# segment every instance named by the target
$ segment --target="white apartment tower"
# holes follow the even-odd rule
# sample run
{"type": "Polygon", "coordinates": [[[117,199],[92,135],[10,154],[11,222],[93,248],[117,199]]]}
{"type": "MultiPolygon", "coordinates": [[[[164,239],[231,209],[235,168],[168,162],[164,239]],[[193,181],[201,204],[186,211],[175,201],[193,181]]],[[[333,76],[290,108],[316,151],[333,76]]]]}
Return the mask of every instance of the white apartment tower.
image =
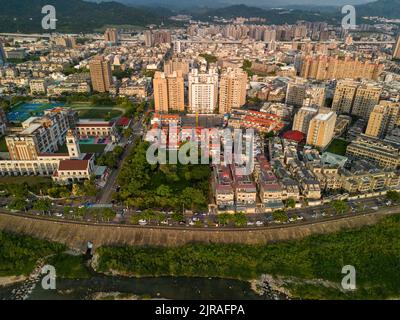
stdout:
{"type": "Polygon", "coordinates": [[[189,108],[190,112],[194,113],[205,114],[212,114],[216,110],[218,102],[218,74],[216,69],[212,68],[208,72],[204,73],[200,73],[198,69],[193,69],[189,75],[188,81],[189,93],[189,108]]]}

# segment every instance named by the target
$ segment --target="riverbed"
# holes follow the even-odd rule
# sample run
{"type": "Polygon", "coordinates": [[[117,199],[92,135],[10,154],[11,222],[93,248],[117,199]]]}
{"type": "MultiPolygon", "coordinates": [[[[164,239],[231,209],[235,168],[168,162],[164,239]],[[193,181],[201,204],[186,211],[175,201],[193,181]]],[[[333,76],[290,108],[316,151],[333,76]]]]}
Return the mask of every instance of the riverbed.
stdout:
{"type": "MultiPolygon", "coordinates": [[[[250,282],[237,280],[213,278],[171,277],[156,277],[134,278],[115,276],[108,276],[99,274],[87,279],[56,279],[56,290],[44,290],[41,286],[41,282],[38,283],[32,293],[29,295],[28,300],[91,300],[98,293],[110,293],[110,296],[117,292],[126,295],[136,296],[140,299],[182,299],[207,300],[222,299],[237,300],[270,299],[270,297],[260,296],[252,290],[250,282]]],[[[19,284],[9,286],[0,288],[0,299],[12,299],[12,290],[18,288],[19,284]]]]}

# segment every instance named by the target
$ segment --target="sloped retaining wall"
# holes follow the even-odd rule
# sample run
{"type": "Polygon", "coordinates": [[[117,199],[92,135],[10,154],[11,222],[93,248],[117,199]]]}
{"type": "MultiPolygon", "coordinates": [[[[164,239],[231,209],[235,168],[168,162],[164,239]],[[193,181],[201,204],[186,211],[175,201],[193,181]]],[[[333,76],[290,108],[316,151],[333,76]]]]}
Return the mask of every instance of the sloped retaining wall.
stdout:
{"type": "Polygon", "coordinates": [[[103,245],[143,245],[166,246],[177,246],[192,242],[213,243],[227,243],[262,244],[285,240],[300,239],[309,235],[334,232],[344,229],[356,228],[367,225],[371,225],[379,221],[382,217],[393,214],[400,213],[400,208],[387,209],[380,212],[356,216],[346,217],[339,219],[285,226],[244,229],[209,229],[142,227],[118,225],[94,224],[46,219],[37,217],[4,213],[0,213],[0,230],[4,230],[17,233],[30,235],[35,237],[65,244],[72,248],[83,250],[89,240],[97,247],[103,245]]]}

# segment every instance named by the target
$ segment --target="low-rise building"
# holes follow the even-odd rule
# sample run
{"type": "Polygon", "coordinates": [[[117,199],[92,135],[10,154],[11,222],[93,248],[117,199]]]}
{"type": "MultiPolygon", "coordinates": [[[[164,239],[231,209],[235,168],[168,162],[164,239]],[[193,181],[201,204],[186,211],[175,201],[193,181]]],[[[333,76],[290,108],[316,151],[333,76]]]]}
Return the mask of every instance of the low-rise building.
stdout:
{"type": "Polygon", "coordinates": [[[79,136],[90,137],[98,137],[105,138],[109,137],[116,141],[118,137],[117,131],[115,127],[115,122],[111,121],[106,121],[90,120],[84,119],[86,120],[79,120],[76,125],[76,131],[79,136]]]}
{"type": "Polygon", "coordinates": [[[371,161],[384,168],[390,168],[395,169],[400,166],[400,146],[393,143],[388,142],[375,137],[371,137],[363,134],[361,134],[353,141],[348,145],[346,152],[346,156],[355,159],[365,159],[371,161]]]}
{"type": "Polygon", "coordinates": [[[216,204],[219,209],[227,209],[234,210],[235,199],[235,195],[233,185],[233,181],[230,170],[229,166],[219,165],[213,166],[213,175],[212,186],[216,204]]]}

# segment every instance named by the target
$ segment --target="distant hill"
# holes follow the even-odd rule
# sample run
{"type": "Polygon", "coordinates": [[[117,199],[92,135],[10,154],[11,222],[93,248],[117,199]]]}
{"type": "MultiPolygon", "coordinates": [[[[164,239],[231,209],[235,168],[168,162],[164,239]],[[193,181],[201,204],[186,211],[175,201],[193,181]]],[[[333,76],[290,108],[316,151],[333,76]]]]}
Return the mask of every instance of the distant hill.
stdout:
{"type": "Polygon", "coordinates": [[[247,18],[252,17],[266,18],[268,24],[272,24],[295,23],[299,20],[316,21],[325,21],[331,23],[336,21],[337,14],[326,13],[322,13],[318,11],[306,11],[295,9],[262,9],[257,7],[253,7],[245,5],[234,5],[229,7],[214,9],[201,9],[191,12],[194,18],[205,20],[210,19],[215,16],[222,17],[228,19],[238,17],[243,17],[247,18]]]}
{"type": "MultiPolygon", "coordinates": [[[[57,32],[69,32],[73,33],[90,32],[108,25],[129,25],[144,26],[150,24],[159,24],[163,21],[165,25],[179,24],[167,19],[171,16],[177,14],[177,11],[172,11],[171,7],[134,7],[117,2],[91,2],[80,0],[0,0],[0,32],[48,32],[41,29],[41,21],[43,17],[40,9],[47,4],[54,5],[57,11],[57,32]]],[[[240,4],[221,8],[209,7],[204,7],[204,4],[212,2],[212,0],[205,2],[197,1],[197,7],[180,11],[182,13],[189,13],[196,19],[208,21],[217,16],[226,18],[243,17],[259,17],[267,19],[267,24],[280,24],[287,23],[292,24],[299,20],[316,21],[324,21],[332,24],[339,22],[342,16],[338,8],[331,10],[306,7],[297,6],[293,9],[264,9],[257,7],[240,4]]],[[[400,18],[400,0],[379,0],[374,2],[357,6],[357,16],[384,16],[390,18],[400,18]]],[[[167,0],[148,0],[148,5],[160,2],[160,5],[167,0]]],[[[146,0],[134,0],[136,4],[143,3],[146,0]]],[[[214,4],[219,4],[226,0],[216,0],[214,4]]],[[[174,3],[185,0],[168,0],[174,3]]],[[[194,1],[190,0],[188,4],[194,1]]]]}
{"type": "Polygon", "coordinates": [[[0,0],[0,32],[45,32],[41,27],[41,21],[44,15],[41,14],[41,8],[47,4],[55,6],[57,14],[57,32],[88,32],[106,25],[132,25],[143,26],[149,24],[158,24],[163,21],[167,22],[167,17],[162,15],[170,16],[170,12],[164,9],[157,10],[151,9],[130,7],[117,2],[109,2],[95,3],[78,0],[0,0]]]}
{"type": "MultiPolygon", "coordinates": [[[[340,22],[342,17],[340,7],[329,6],[330,1],[326,1],[326,6],[321,7],[317,6],[305,6],[297,5],[289,9],[285,8],[279,9],[263,9],[258,7],[254,7],[246,5],[234,5],[222,8],[213,8],[193,9],[192,13],[195,18],[206,20],[213,16],[217,16],[225,18],[244,17],[259,17],[266,18],[268,23],[276,24],[287,23],[294,23],[299,20],[314,21],[324,21],[330,23],[340,22]]],[[[377,1],[359,5],[356,6],[356,12],[358,19],[364,16],[381,16],[389,18],[400,18],[400,0],[379,0],[377,1]]]]}
{"type": "Polygon", "coordinates": [[[378,1],[360,5],[356,7],[357,11],[356,11],[359,16],[381,16],[389,18],[400,18],[400,0],[378,0],[378,1]]]}

